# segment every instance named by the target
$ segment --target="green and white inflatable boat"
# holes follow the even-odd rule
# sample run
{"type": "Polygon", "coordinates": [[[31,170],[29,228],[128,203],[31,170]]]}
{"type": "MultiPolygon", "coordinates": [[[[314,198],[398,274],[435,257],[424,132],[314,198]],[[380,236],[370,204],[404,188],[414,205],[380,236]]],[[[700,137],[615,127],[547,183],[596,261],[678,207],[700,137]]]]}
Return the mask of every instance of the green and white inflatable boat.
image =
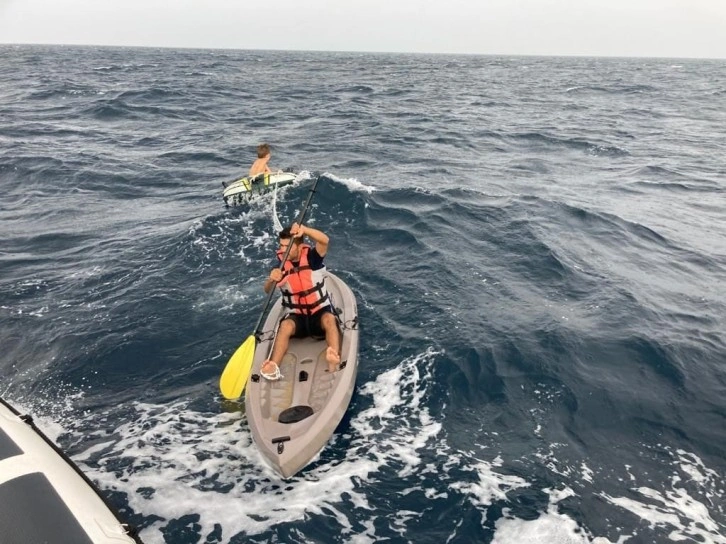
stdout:
{"type": "Polygon", "coordinates": [[[294,182],[297,176],[293,173],[285,172],[259,174],[255,176],[243,178],[229,182],[223,182],[223,200],[227,206],[239,204],[243,202],[247,202],[252,198],[257,195],[268,193],[274,189],[288,185],[294,182]]]}

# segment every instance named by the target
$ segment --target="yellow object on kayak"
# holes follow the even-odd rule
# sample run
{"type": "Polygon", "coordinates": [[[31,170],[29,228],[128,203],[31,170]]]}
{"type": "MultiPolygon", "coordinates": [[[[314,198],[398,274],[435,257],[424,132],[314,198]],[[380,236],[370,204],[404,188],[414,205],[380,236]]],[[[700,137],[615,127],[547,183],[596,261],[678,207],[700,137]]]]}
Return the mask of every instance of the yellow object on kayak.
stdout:
{"type": "Polygon", "coordinates": [[[220,378],[220,390],[223,396],[227,399],[234,399],[238,398],[242,395],[251,371],[256,345],[256,340],[254,335],[250,335],[245,341],[235,352],[228,362],[220,378]]]}

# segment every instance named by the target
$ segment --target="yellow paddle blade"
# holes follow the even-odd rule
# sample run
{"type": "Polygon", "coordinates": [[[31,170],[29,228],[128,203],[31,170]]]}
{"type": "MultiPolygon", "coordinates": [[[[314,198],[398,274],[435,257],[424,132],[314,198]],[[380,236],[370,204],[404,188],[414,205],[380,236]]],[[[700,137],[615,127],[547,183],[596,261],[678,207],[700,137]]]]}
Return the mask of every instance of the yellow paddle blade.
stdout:
{"type": "Polygon", "coordinates": [[[235,352],[228,362],[220,378],[220,390],[223,396],[227,399],[235,399],[241,396],[251,371],[256,345],[256,340],[253,334],[246,339],[246,340],[235,352]]]}

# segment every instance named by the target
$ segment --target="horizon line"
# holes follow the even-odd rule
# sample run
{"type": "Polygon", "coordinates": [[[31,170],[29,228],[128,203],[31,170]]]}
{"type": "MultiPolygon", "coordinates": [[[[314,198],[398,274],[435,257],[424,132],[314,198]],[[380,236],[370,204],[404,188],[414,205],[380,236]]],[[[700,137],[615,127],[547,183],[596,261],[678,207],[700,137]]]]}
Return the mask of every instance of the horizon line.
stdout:
{"type": "Polygon", "coordinates": [[[568,53],[483,53],[404,51],[374,51],[352,50],[290,49],[263,49],[213,46],[209,47],[191,46],[147,45],[94,44],[88,43],[57,43],[19,42],[13,43],[0,41],[0,46],[29,46],[52,47],[90,47],[144,49],[159,49],[207,51],[209,50],[224,51],[275,52],[300,53],[337,53],[360,54],[405,55],[456,56],[521,57],[549,58],[553,57],[564,58],[602,58],[617,59],[702,60],[726,60],[726,57],[703,57],[660,55],[635,55],[568,53]]]}

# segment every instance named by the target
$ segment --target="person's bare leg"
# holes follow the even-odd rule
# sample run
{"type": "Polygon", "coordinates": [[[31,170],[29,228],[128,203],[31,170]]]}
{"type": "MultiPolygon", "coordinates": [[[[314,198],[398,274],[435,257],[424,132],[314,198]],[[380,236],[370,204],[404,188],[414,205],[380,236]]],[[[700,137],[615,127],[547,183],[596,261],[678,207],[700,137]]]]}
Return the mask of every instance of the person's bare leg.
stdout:
{"type": "Polygon", "coordinates": [[[272,374],[275,370],[275,366],[273,364],[279,367],[280,362],[286,353],[289,345],[289,340],[295,332],[295,323],[293,319],[285,319],[280,324],[273,348],[271,357],[264,362],[261,368],[261,372],[272,374]]]}
{"type": "Polygon", "coordinates": [[[328,346],[326,352],[326,360],[328,364],[328,371],[333,372],[337,370],[341,360],[339,353],[340,345],[340,335],[336,320],[333,314],[326,312],[321,319],[321,326],[325,332],[326,342],[328,346]]]}

